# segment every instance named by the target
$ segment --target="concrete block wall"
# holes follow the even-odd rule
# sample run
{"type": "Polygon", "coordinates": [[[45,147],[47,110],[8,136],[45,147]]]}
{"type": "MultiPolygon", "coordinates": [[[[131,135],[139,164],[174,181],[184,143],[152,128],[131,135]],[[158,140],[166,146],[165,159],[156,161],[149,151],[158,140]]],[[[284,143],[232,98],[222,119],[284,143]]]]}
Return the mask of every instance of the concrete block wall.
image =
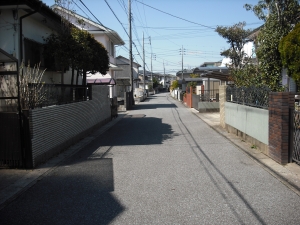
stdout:
{"type": "Polygon", "coordinates": [[[289,114],[290,110],[294,110],[295,105],[294,104],[294,99],[295,93],[285,92],[278,92],[274,93],[270,93],[269,98],[269,156],[276,161],[282,164],[285,164],[289,162],[289,137],[290,121],[289,114]]]}
{"type": "Polygon", "coordinates": [[[53,106],[31,110],[29,114],[30,116],[31,138],[32,153],[33,167],[47,160],[81,139],[94,129],[110,121],[111,115],[110,100],[108,96],[109,90],[107,86],[92,86],[92,100],[62,105],[53,106]]]}

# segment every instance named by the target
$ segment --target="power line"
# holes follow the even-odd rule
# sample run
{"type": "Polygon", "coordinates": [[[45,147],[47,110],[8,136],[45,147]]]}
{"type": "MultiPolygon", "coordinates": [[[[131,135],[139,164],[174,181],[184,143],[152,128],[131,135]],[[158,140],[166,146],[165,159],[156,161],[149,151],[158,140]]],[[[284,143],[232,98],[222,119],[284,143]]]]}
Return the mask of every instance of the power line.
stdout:
{"type": "Polygon", "coordinates": [[[84,4],[84,6],[94,17],[100,25],[104,26],[98,19],[90,10],[82,1],[83,0],[78,0],[80,1],[83,6],[84,4]]]}
{"type": "Polygon", "coordinates": [[[114,15],[118,21],[121,25],[128,37],[129,37],[129,34],[128,33],[121,22],[112,9],[106,0],[104,0],[114,15]]]}
{"type": "Polygon", "coordinates": [[[136,2],[140,2],[139,3],[144,5],[148,7],[161,12],[165,14],[169,15],[178,19],[184,20],[184,21],[195,24],[205,27],[212,29],[216,29],[215,28],[201,24],[187,20],[185,19],[171,14],[158,9],[148,5],[137,0],[136,1],[136,2]]]}
{"type": "Polygon", "coordinates": [[[87,14],[77,3],[73,0],[71,1],[84,13],[87,17],[88,18],[89,18],[89,14],[88,16],[87,14]]]}

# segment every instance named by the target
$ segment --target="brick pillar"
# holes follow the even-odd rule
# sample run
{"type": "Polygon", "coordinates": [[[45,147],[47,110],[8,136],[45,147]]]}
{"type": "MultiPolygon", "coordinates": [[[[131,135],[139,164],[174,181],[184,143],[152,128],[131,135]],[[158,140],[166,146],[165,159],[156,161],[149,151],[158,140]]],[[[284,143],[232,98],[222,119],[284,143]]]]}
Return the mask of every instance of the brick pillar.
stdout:
{"type": "Polygon", "coordinates": [[[225,110],[226,94],[226,90],[227,86],[225,85],[220,85],[219,88],[219,97],[220,113],[220,123],[221,127],[225,128],[225,110]]]}
{"type": "Polygon", "coordinates": [[[293,110],[294,108],[294,97],[295,93],[285,92],[273,92],[269,94],[269,157],[281,164],[285,164],[289,162],[289,131],[290,127],[289,116],[290,109],[293,110]]]}

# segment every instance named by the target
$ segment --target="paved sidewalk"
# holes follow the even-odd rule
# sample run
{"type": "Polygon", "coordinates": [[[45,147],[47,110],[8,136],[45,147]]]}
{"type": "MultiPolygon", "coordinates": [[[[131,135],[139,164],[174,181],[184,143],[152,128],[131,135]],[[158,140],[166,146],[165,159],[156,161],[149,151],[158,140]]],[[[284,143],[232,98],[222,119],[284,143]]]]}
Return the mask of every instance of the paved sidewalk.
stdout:
{"type": "MultiPolygon", "coordinates": [[[[0,169],[0,210],[10,202],[36,183],[53,170],[65,159],[73,155],[100,135],[124,117],[127,113],[119,113],[119,117],[104,126],[65,151],[61,154],[53,158],[46,163],[33,170],[11,169],[0,169]]],[[[228,139],[238,147],[242,151],[263,167],[268,172],[279,180],[298,195],[300,196],[300,166],[294,163],[291,163],[283,166],[277,163],[256,149],[252,149],[250,144],[243,141],[238,137],[225,131],[219,124],[220,117],[218,113],[200,113],[194,109],[186,109],[204,121],[213,129],[228,139]]]]}

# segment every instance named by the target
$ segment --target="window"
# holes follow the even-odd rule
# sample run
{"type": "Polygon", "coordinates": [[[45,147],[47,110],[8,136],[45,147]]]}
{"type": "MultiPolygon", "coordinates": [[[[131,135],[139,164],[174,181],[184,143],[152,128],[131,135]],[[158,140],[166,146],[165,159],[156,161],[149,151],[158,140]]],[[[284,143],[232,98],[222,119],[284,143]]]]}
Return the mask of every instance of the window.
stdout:
{"type": "MultiPolygon", "coordinates": [[[[44,53],[47,52],[47,46],[43,44],[27,38],[24,38],[24,63],[27,67],[29,62],[30,63],[30,67],[34,67],[40,63],[40,68],[43,69],[47,69],[47,71],[60,71],[61,69],[58,65],[57,60],[52,56],[44,53]]],[[[64,68],[65,71],[69,69],[70,68],[64,68]]]]}
{"type": "Polygon", "coordinates": [[[110,52],[111,56],[115,57],[114,56],[115,53],[114,52],[114,46],[113,42],[110,42],[110,52]]]}
{"type": "Polygon", "coordinates": [[[26,66],[27,66],[29,62],[31,67],[32,67],[40,63],[41,63],[41,67],[44,67],[44,61],[42,56],[43,46],[42,44],[32,40],[25,38],[24,39],[24,62],[26,66]]]}

